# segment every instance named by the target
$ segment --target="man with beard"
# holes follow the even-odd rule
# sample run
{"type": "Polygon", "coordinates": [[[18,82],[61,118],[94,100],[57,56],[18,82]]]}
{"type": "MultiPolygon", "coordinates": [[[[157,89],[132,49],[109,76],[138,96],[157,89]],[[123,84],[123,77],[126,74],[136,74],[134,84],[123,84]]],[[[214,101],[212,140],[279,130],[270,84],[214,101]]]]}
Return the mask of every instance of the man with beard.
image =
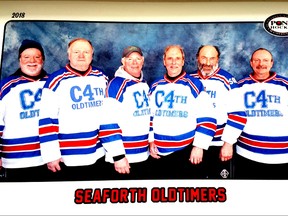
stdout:
{"type": "Polygon", "coordinates": [[[237,82],[242,94],[240,100],[244,103],[247,115],[247,123],[242,133],[236,146],[235,177],[239,179],[288,179],[288,135],[287,131],[288,125],[288,79],[271,70],[274,62],[273,57],[270,51],[264,48],[259,48],[251,54],[250,64],[253,71],[247,76],[237,82]]]}
{"type": "Polygon", "coordinates": [[[150,144],[150,153],[153,158],[153,167],[155,178],[166,179],[186,179],[205,178],[202,166],[203,149],[208,149],[210,143],[215,133],[216,125],[216,120],[213,116],[213,107],[209,96],[204,90],[204,86],[199,80],[192,77],[186,73],[184,69],[185,57],[183,48],[178,45],[171,45],[166,47],[163,57],[163,63],[166,69],[164,76],[153,82],[149,92],[151,104],[151,108],[153,117],[151,125],[153,129],[149,138],[150,144]]]}
{"type": "Polygon", "coordinates": [[[200,79],[205,87],[206,91],[210,96],[213,101],[213,103],[216,113],[217,123],[217,127],[215,135],[207,152],[205,152],[203,162],[205,167],[207,178],[213,179],[232,178],[232,168],[233,144],[237,142],[237,139],[242,131],[246,122],[246,115],[244,111],[244,107],[239,102],[232,104],[229,98],[233,97],[237,97],[238,92],[237,91],[238,85],[236,79],[228,72],[219,67],[220,52],[218,46],[208,45],[200,46],[196,55],[197,60],[198,70],[193,72],[191,75],[196,78],[200,79]]]}
{"type": "Polygon", "coordinates": [[[45,59],[44,50],[41,44],[37,41],[24,39],[19,48],[19,69],[13,74],[1,81],[0,114],[0,132],[1,136],[0,153],[0,170],[2,165],[6,172],[6,177],[5,181],[21,182],[22,181],[46,181],[49,175],[47,168],[41,156],[40,150],[38,126],[40,107],[41,92],[48,75],[43,68],[45,59]]]}

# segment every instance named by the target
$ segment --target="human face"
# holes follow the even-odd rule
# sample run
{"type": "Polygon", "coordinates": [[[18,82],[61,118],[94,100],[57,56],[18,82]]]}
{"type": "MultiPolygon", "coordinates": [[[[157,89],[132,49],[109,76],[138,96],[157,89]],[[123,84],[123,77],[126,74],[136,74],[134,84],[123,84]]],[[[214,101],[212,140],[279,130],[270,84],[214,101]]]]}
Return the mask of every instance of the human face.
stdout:
{"type": "Polygon", "coordinates": [[[29,76],[37,76],[41,73],[41,69],[42,69],[44,63],[42,55],[40,51],[41,50],[39,50],[35,48],[27,48],[29,49],[25,49],[21,54],[19,60],[20,68],[22,72],[29,76]]]}
{"type": "Polygon", "coordinates": [[[199,70],[201,71],[202,75],[207,76],[213,73],[218,67],[218,65],[219,59],[217,50],[212,46],[204,46],[200,51],[197,59],[198,67],[199,70]]]}
{"type": "Polygon", "coordinates": [[[178,76],[181,72],[184,65],[184,57],[182,54],[181,50],[177,47],[171,47],[171,48],[167,50],[163,60],[163,63],[167,70],[167,72],[170,77],[174,77],[178,76]]]}
{"type": "Polygon", "coordinates": [[[144,62],[144,57],[142,56],[137,52],[132,52],[129,56],[125,57],[123,57],[121,61],[123,65],[125,71],[134,77],[138,78],[141,76],[141,72],[144,62]]]}
{"type": "Polygon", "coordinates": [[[86,71],[89,67],[92,61],[93,55],[93,49],[89,42],[88,42],[84,40],[78,40],[73,43],[72,43],[68,49],[68,56],[70,63],[71,67],[72,67],[77,70],[82,71],[86,71]]]}
{"type": "Polygon", "coordinates": [[[253,55],[250,61],[250,64],[253,70],[254,74],[253,74],[256,79],[265,79],[269,77],[270,75],[270,73],[269,73],[273,65],[273,61],[272,56],[267,50],[257,50],[253,55]]]}

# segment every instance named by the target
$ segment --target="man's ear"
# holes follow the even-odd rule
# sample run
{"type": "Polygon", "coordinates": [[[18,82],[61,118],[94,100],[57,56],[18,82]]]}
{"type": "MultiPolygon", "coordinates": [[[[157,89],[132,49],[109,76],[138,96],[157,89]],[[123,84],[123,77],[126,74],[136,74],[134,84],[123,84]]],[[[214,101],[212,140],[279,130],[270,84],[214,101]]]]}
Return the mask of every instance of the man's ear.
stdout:
{"type": "Polygon", "coordinates": [[[126,64],[125,63],[125,57],[124,57],[120,59],[122,60],[121,61],[122,65],[126,64]]]}

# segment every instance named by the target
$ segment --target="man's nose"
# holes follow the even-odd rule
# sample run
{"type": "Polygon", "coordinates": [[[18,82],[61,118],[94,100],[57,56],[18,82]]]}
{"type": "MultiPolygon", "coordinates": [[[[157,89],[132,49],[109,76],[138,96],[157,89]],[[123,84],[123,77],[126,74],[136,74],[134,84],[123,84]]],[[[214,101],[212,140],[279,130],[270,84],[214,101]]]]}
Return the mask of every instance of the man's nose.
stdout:
{"type": "Polygon", "coordinates": [[[84,53],[83,52],[79,52],[79,57],[83,58],[84,57],[84,53]]]}
{"type": "Polygon", "coordinates": [[[172,59],[172,63],[173,65],[176,64],[177,59],[176,61],[176,59],[172,59]]]}
{"type": "Polygon", "coordinates": [[[35,57],[31,57],[30,59],[29,57],[29,62],[32,63],[36,62],[36,58],[35,57]]]}

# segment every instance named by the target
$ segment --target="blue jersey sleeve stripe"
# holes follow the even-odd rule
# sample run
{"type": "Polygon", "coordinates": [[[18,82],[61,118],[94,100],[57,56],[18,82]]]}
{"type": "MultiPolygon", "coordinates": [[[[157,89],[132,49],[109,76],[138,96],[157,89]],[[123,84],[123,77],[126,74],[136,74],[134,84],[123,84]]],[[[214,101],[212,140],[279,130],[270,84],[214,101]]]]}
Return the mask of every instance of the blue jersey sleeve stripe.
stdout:
{"type": "Polygon", "coordinates": [[[46,118],[41,119],[39,120],[39,124],[40,126],[52,124],[58,125],[58,119],[46,118]]]}
{"type": "Polygon", "coordinates": [[[20,138],[10,139],[4,139],[2,138],[1,140],[2,144],[24,144],[35,143],[39,142],[39,138],[38,136],[35,136],[31,137],[20,138]]]}
{"type": "Polygon", "coordinates": [[[238,145],[241,147],[252,152],[264,154],[284,154],[288,153],[288,148],[280,149],[264,148],[260,148],[248,145],[240,141],[239,140],[238,145]]]}
{"type": "Polygon", "coordinates": [[[184,134],[171,136],[167,135],[160,135],[155,133],[154,135],[155,139],[159,140],[174,141],[182,140],[191,139],[189,138],[194,137],[195,133],[195,130],[188,132],[184,134]]]}
{"type": "Polygon", "coordinates": [[[8,153],[2,152],[2,155],[4,158],[11,159],[25,158],[36,157],[41,155],[40,150],[36,150],[34,151],[24,152],[20,152],[8,153]]]}
{"type": "Polygon", "coordinates": [[[60,152],[61,150],[61,155],[65,155],[65,156],[69,155],[73,155],[90,154],[96,152],[96,150],[102,147],[102,145],[95,145],[95,146],[88,148],[84,148],[78,149],[80,148],[66,149],[61,149],[60,152]]]}

